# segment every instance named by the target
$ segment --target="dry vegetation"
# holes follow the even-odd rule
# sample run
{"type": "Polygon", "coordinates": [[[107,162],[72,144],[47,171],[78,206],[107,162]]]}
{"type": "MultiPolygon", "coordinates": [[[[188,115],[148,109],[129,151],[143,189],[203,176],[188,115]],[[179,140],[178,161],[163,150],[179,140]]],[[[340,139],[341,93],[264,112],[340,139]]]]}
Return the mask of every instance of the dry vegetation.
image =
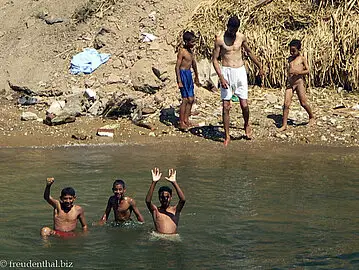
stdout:
{"type": "MultiPolygon", "coordinates": [[[[288,55],[288,44],[291,39],[297,38],[302,40],[303,54],[307,57],[311,70],[308,80],[309,85],[317,87],[339,86],[348,90],[359,91],[359,0],[348,0],[344,1],[334,0],[314,0],[302,1],[296,0],[290,1],[286,0],[256,1],[243,0],[238,2],[227,0],[208,0],[200,3],[194,11],[192,18],[185,30],[190,30],[196,33],[199,38],[198,52],[201,56],[209,58],[212,52],[214,36],[220,31],[224,29],[228,17],[235,14],[241,19],[241,29],[247,36],[251,48],[260,58],[267,70],[267,75],[265,81],[267,87],[279,87],[284,85],[286,74],[286,59],[288,55]]],[[[256,77],[252,65],[248,67],[250,80],[253,82],[256,77]]]]}

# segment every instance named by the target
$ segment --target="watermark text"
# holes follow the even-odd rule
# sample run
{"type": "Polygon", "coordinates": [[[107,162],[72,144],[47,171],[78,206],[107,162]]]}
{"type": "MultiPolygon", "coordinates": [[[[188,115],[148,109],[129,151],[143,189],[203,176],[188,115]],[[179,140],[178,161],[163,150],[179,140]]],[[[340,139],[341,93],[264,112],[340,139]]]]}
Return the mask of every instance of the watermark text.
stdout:
{"type": "Polygon", "coordinates": [[[74,266],[72,261],[64,260],[60,259],[52,260],[33,260],[32,259],[25,261],[5,260],[0,260],[0,268],[73,268],[74,266]]]}

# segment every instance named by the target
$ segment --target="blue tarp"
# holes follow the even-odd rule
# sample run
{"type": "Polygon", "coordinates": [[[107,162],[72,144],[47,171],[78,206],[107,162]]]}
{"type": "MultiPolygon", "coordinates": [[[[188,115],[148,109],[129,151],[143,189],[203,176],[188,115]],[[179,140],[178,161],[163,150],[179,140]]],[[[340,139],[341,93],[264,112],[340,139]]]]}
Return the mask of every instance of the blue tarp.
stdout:
{"type": "Polygon", "coordinates": [[[78,74],[80,73],[89,74],[91,73],[102,64],[108,61],[110,57],[110,54],[101,54],[96,51],[96,49],[90,48],[85,48],[82,52],[75,55],[73,57],[71,61],[70,72],[73,74],[78,74]]]}

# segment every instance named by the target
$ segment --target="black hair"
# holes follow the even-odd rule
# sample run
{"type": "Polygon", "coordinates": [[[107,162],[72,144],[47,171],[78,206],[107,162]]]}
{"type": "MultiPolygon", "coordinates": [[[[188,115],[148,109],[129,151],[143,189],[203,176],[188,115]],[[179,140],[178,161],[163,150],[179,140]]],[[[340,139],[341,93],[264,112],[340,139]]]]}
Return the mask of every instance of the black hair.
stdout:
{"type": "Polygon", "coordinates": [[[290,47],[293,46],[297,48],[299,51],[301,48],[301,41],[297,39],[293,39],[289,44],[290,47]]]}
{"type": "Polygon", "coordinates": [[[227,27],[238,28],[239,28],[240,24],[240,21],[236,15],[235,15],[231,17],[230,17],[227,24],[227,27]]]}
{"type": "Polygon", "coordinates": [[[166,186],[161,186],[163,187],[160,187],[158,191],[158,193],[159,197],[161,193],[164,192],[169,192],[172,197],[172,189],[170,187],[166,186]]]}
{"type": "Polygon", "coordinates": [[[63,189],[62,189],[60,198],[61,197],[65,197],[63,196],[69,195],[75,197],[75,190],[71,187],[67,187],[63,189]]]}
{"type": "Polygon", "coordinates": [[[191,41],[195,39],[195,37],[194,33],[189,31],[185,31],[183,34],[183,41],[186,42],[186,43],[191,41]]]}
{"type": "Polygon", "coordinates": [[[117,185],[122,185],[123,189],[125,189],[125,182],[123,180],[119,179],[118,179],[114,181],[113,186],[114,187],[117,185]]]}

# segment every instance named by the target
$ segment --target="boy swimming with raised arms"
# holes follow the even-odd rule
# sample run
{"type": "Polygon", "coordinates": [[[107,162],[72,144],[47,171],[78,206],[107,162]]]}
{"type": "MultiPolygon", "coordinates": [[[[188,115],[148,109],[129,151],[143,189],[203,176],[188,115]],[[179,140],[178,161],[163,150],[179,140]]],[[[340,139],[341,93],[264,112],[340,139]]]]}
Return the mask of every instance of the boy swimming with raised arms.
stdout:
{"type": "Polygon", "coordinates": [[[152,203],[152,198],[155,187],[157,183],[161,178],[162,174],[158,168],[154,168],[151,172],[152,172],[152,182],[146,197],[146,204],[148,208],[152,215],[156,231],[162,234],[176,234],[178,226],[180,214],[185,203],[185,196],[178,184],[176,180],[176,172],[173,168],[169,170],[169,176],[165,178],[172,184],[176,191],[179,198],[177,205],[171,206],[170,204],[172,197],[172,189],[167,186],[162,186],[158,191],[160,206],[158,207],[152,203]]]}

